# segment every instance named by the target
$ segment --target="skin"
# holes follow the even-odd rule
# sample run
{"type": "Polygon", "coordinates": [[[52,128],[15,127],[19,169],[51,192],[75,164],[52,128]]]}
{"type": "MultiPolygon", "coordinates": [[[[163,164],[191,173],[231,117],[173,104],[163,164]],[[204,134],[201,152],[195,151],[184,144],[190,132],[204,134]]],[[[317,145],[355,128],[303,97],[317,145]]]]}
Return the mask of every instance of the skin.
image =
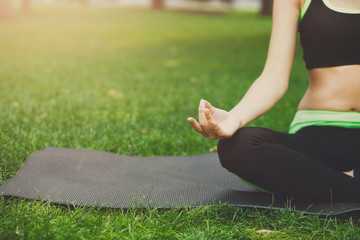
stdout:
{"type": "MultiPolygon", "coordinates": [[[[319,109],[324,110],[347,111],[354,111],[359,112],[360,110],[360,65],[350,65],[346,66],[342,66],[325,68],[318,68],[308,71],[309,79],[309,87],[299,105],[298,109],[319,109]]],[[[360,10],[360,0],[328,0],[332,5],[341,8],[360,10]]],[[[301,7],[306,0],[301,0],[301,7]]]]}
{"type": "MultiPolygon", "coordinates": [[[[297,38],[297,26],[300,12],[305,0],[274,0],[273,24],[267,59],[262,73],[255,81],[240,102],[231,110],[227,111],[214,107],[208,101],[201,99],[198,110],[199,116],[199,123],[193,117],[189,117],[188,121],[197,132],[211,139],[218,139],[229,138],[240,128],[246,125],[267,112],[280,100],[287,90],[294,57],[297,38]]],[[[360,112],[360,65],[348,65],[342,66],[310,69],[308,72],[309,78],[309,86],[304,96],[299,104],[298,109],[328,110],[337,111],[351,111],[360,112]]],[[[353,9],[360,9],[360,0],[327,0],[333,5],[339,7],[353,9]]]]}
{"type": "MultiPolygon", "coordinates": [[[[331,4],[337,7],[351,9],[360,9],[360,1],[358,0],[328,0],[331,4]]],[[[304,0],[301,1],[304,2],[304,0]]]]}
{"type": "MultiPolygon", "coordinates": [[[[288,89],[289,79],[294,57],[297,38],[297,29],[300,12],[305,0],[274,0],[273,15],[273,23],[267,59],[262,74],[256,79],[242,99],[234,108],[229,111],[222,110],[211,105],[208,101],[201,99],[198,110],[199,123],[192,116],[187,119],[193,128],[205,137],[212,139],[219,139],[230,138],[236,131],[264,114],[268,111],[281,99],[288,89]]],[[[341,111],[349,111],[360,112],[360,65],[346,65],[342,66],[310,69],[308,72],[309,78],[309,86],[304,96],[298,106],[298,110],[303,109],[341,111]]],[[[360,9],[360,0],[328,0],[333,6],[351,9],[360,9]]]]}

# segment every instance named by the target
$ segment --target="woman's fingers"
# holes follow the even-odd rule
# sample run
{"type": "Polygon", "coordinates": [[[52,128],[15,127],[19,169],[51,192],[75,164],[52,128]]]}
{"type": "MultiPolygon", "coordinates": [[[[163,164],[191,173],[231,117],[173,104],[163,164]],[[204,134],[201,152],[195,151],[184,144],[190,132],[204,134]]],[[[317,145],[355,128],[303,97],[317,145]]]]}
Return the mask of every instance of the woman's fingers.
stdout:
{"type": "Polygon", "coordinates": [[[208,126],[211,128],[212,128],[214,124],[213,123],[212,117],[209,109],[205,109],[204,111],[208,126]]]}
{"type": "MultiPolygon", "coordinates": [[[[206,133],[201,127],[200,125],[194,118],[190,117],[187,120],[192,126],[194,129],[196,131],[203,135],[205,137],[209,137],[211,139],[224,139],[225,137],[220,134],[215,134],[211,135],[211,136],[206,133]]],[[[220,127],[217,122],[213,122],[215,129],[220,133],[221,131],[220,127]]]]}
{"type": "Polygon", "coordinates": [[[207,126],[208,134],[211,139],[215,139],[218,138],[218,131],[220,129],[216,127],[218,126],[214,120],[213,122],[212,116],[209,109],[206,108],[204,111],[205,116],[207,121],[207,126]]]}
{"type": "Polygon", "coordinates": [[[217,122],[213,122],[214,124],[214,128],[217,133],[217,137],[218,139],[222,139],[226,138],[226,137],[223,131],[217,122]]]}
{"type": "Polygon", "coordinates": [[[207,127],[207,122],[206,117],[204,112],[205,108],[205,102],[202,98],[200,101],[198,112],[199,118],[199,123],[202,129],[205,130],[207,127]]]}
{"type": "Polygon", "coordinates": [[[203,132],[200,126],[194,118],[190,117],[187,119],[188,121],[197,132],[201,133],[203,132]]]}
{"type": "Polygon", "coordinates": [[[205,100],[204,99],[205,105],[205,107],[209,109],[211,114],[214,114],[214,112],[216,108],[211,105],[210,102],[209,102],[205,100]]]}
{"type": "Polygon", "coordinates": [[[206,137],[207,136],[205,132],[203,130],[200,125],[194,118],[190,117],[187,119],[190,124],[191,124],[195,131],[199,132],[201,134],[206,137]]]}
{"type": "Polygon", "coordinates": [[[212,115],[209,109],[205,109],[205,114],[207,121],[207,125],[208,125],[210,129],[214,130],[216,132],[220,130],[220,128],[217,122],[214,120],[212,115]]]}
{"type": "Polygon", "coordinates": [[[201,99],[200,102],[198,110],[199,119],[198,123],[194,118],[190,117],[189,116],[188,121],[196,131],[202,134],[203,136],[208,137],[211,139],[220,139],[223,137],[222,134],[222,130],[219,125],[215,122],[212,115],[214,111],[213,107],[211,105],[208,101],[201,99]]]}

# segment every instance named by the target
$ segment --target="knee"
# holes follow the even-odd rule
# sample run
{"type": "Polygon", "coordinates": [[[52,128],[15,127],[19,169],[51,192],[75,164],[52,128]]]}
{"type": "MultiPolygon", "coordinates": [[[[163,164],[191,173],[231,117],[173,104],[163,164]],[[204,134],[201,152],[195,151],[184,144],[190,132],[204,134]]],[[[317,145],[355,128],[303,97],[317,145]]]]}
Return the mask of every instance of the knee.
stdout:
{"type": "Polygon", "coordinates": [[[230,171],[234,168],[238,168],[242,166],[246,166],[251,163],[251,159],[249,157],[253,151],[256,151],[256,148],[265,142],[267,142],[270,136],[270,130],[264,128],[252,127],[246,127],[238,130],[231,138],[219,140],[217,148],[219,158],[221,165],[225,168],[230,171]]]}

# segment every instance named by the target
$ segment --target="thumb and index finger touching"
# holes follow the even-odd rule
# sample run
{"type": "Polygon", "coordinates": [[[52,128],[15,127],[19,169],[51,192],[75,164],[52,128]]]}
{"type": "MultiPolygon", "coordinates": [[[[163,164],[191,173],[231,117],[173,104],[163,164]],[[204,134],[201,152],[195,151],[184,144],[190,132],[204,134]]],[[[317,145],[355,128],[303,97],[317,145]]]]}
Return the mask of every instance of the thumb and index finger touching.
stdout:
{"type": "Polygon", "coordinates": [[[205,108],[209,109],[211,114],[212,113],[214,112],[214,107],[210,104],[211,103],[206,100],[202,99],[200,101],[200,107],[202,102],[203,104],[202,106],[205,108]]]}
{"type": "Polygon", "coordinates": [[[208,135],[205,130],[201,127],[200,122],[204,122],[205,118],[206,120],[206,116],[205,112],[208,111],[211,113],[209,114],[213,114],[214,110],[214,107],[207,101],[203,99],[200,100],[199,109],[199,122],[198,122],[192,117],[188,117],[187,119],[188,121],[196,131],[200,133],[204,136],[207,137],[208,135]]]}

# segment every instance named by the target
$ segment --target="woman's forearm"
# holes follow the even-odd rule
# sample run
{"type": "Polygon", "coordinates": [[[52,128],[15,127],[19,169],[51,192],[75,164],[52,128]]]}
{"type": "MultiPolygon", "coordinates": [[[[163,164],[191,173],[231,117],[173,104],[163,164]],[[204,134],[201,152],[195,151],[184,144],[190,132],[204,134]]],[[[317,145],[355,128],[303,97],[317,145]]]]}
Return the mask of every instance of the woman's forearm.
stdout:
{"type": "Polygon", "coordinates": [[[275,0],[273,8],[273,18],[272,29],[268,53],[264,69],[260,77],[255,81],[242,99],[231,111],[223,115],[225,118],[219,118],[218,111],[214,111],[209,115],[210,110],[200,104],[199,109],[199,123],[193,118],[189,118],[188,120],[195,130],[202,134],[211,138],[226,138],[230,137],[240,128],[246,125],[267,112],[276,104],[286,92],[295,53],[300,10],[300,0],[275,0]]]}
{"type": "Polygon", "coordinates": [[[291,70],[295,53],[297,37],[298,21],[300,12],[299,7],[299,1],[295,0],[274,0],[273,15],[273,23],[268,54],[264,69],[261,75],[252,85],[243,98],[230,112],[231,121],[237,122],[241,128],[242,127],[253,121],[271,109],[281,98],[287,90],[291,70]]]}
{"type": "Polygon", "coordinates": [[[277,79],[273,77],[262,77],[260,76],[252,85],[246,93],[240,102],[229,112],[231,118],[239,124],[239,128],[244,126],[253,121],[264,114],[272,108],[282,97],[286,93],[288,85],[287,80],[277,79]]]}

